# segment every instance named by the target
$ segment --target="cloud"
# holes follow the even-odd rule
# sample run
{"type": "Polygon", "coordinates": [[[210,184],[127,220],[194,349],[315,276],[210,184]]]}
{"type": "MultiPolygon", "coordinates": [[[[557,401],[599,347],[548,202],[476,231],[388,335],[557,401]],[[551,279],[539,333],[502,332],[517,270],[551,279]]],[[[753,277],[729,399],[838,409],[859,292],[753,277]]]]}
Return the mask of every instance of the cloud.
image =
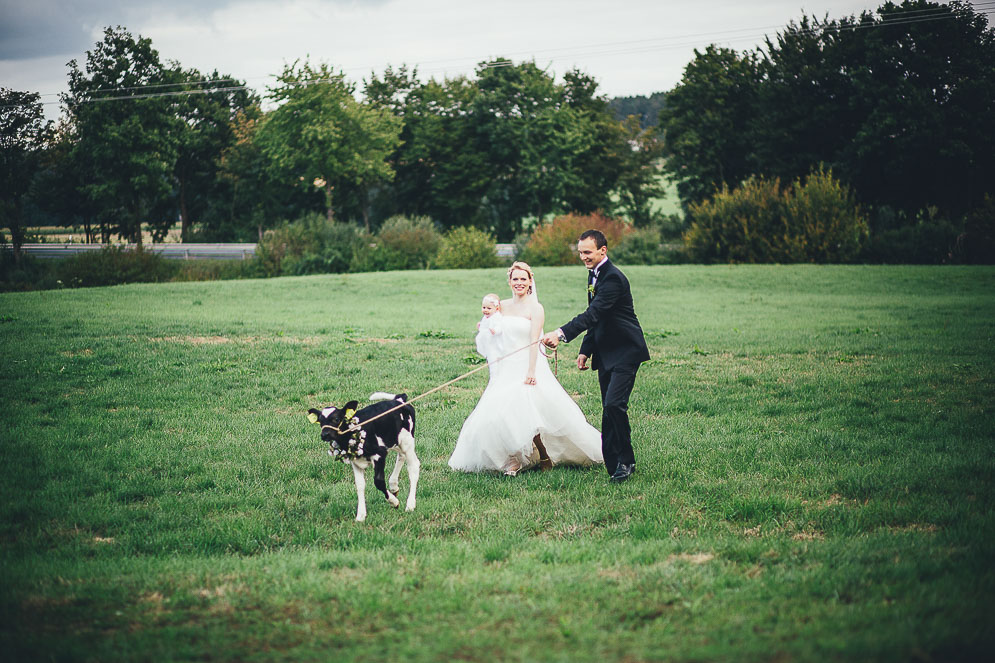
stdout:
{"type": "MultiPolygon", "coordinates": [[[[90,48],[99,40],[105,27],[120,25],[126,27],[142,21],[143,17],[163,10],[163,2],[149,0],[0,0],[0,60],[12,61],[29,60],[45,57],[73,57],[90,48]]],[[[168,5],[170,12],[184,18],[195,20],[232,4],[237,0],[172,0],[168,5]]]]}

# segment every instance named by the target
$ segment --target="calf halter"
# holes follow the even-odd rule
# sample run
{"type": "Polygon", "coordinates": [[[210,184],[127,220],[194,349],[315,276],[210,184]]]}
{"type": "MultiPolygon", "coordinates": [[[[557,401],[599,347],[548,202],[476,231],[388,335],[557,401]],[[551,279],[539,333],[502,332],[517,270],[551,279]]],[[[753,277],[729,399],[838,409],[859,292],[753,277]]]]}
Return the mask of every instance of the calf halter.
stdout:
{"type": "Polygon", "coordinates": [[[337,426],[322,425],[322,430],[329,429],[340,436],[344,436],[355,441],[355,446],[349,444],[345,450],[331,443],[330,451],[335,458],[344,461],[351,460],[363,456],[366,435],[366,431],[362,429],[361,424],[355,414],[356,410],[350,408],[346,410],[344,415],[337,426]]]}

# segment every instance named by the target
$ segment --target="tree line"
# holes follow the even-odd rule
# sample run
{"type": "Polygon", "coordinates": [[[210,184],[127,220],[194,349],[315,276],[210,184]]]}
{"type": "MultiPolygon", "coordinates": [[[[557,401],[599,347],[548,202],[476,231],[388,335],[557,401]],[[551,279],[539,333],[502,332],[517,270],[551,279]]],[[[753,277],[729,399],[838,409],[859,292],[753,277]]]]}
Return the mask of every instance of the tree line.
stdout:
{"type": "Polygon", "coordinates": [[[751,52],[712,46],[696,52],[677,87],[645,98],[606,99],[591,76],[572,69],[558,80],[534,64],[503,59],[478,64],[473,76],[423,81],[404,65],[372,73],[357,86],[327,64],[298,61],[286,66],[262,97],[230,74],[200,71],[162,60],[149,39],[110,27],[82,62],[69,62],[69,84],[58,123],[45,123],[38,93],[0,90],[0,221],[17,247],[28,224],[80,227],[89,239],[120,237],[140,243],[143,225],[159,239],[179,220],[184,241],[255,241],[268,229],[315,212],[372,231],[394,216],[429,217],[439,228],[476,227],[508,242],[536,223],[560,214],[600,212],[642,228],[662,224],[652,202],[663,194],[661,174],[674,180],[689,228],[700,205],[751,180],[794,182],[816,172],[839,181],[868,215],[871,235],[942,226],[955,235],[969,227],[990,235],[995,170],[995,38],[985,16],[967,3],[910,0],[842,19],[801,18],[751,52]]]}
{"type": "Polygon", "coordinates": [[[712,45],[696,53],[679,84],[668,93],[659,119],[665,149],[664,171],[676,180],[681,202],[689,210],[752,179],[791,183],[823,169],[850,188],[867,215],[872,239],[907,245],[905,260],[917,258],[915,243],[935,243],[937,251],[965,237],[992,252],[995,220],[995,34],[983,14],[964,1],[939,4],[922,0],[908,0],[899,5],[887,2],[876,11],[835,20],[806,18],[787,27],[756,50],[740,52],[712,45]]]}
{"type": "Polygon", "coordinates": [[[179,220],[184,240],[253,240],[278,223],[320,209],[329,218],[362,224],[367,230],[393,215],[429,216],[443,228],[473,226],[487,229],[510,242],[526,222],[560,212],[605,210],[642,224],[650,221],[648,201],[660,191],[656,164],[661,148],[653,135],[633,122],[617,122],[593,77],[571,70],[559,82],[531,62],[516,64],[504,59],[480,64],[474,77],[422,81],[405,66],[368,76],[360,89],[329,65],[300,61],[287,65],[262,98],[234,77],[214,71],[208,74],[161,60],[150,40],[110,27],[82,63],[69,62],[69,92],[63,96],[63,115],[56,125],[45,125],[38,94],[3,90],[3,131],[20,162],[3,184],[12,201],[3,218],[15,237],[29,219],[83,228],[88,237],[120,237],[140,243],[143,224],[160,238],[179,220]]]}

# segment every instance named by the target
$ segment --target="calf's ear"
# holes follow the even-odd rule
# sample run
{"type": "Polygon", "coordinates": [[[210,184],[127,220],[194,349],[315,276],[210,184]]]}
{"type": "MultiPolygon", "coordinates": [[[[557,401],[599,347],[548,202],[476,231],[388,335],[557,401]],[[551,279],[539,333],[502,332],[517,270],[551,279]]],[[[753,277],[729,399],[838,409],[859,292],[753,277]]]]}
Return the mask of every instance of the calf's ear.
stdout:
{"type": "Polygon", "coordinates": [[[320,411],[312,408],[308,411],[307,418],[309,422],[313,424],[318,423],[320,411]]]}
{"type": "Polygon", "coordinates": [[[343,419],[346,421],[351,420],[354,415],[355,415],[358,408],[358,401],[352,400],[347,403],[344,407],[344,412],[343,419]]]}

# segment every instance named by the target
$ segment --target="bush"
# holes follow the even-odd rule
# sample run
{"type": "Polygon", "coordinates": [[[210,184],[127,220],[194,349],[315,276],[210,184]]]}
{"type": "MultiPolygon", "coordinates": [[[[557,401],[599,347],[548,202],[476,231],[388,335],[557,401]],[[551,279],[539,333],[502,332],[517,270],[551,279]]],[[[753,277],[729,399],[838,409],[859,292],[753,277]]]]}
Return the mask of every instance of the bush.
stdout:
{"type": "Polygon", "coordinates": [[[919,211],[911,221],[907,220],[906,214],[885,208],[880,213],[877,225],[881,229],[871,233],[870,239],[865,246],[860,258],[866,262],[892,264],[938,264],[952,262],[960,233],[959,228],[941,216],[935,207],[919,211]]]}
{"type": "Polygon", "coordinates": [[[2,234],[0,234],[0,292],[52,289],[59,287],[54,270],[56,264],[50,261],[39,260],[30,255],[22,254],[20,261],[15,261],[13,250],[2,245],[2,234]]]}
{"type": "Polygon", "coordinates": [[[576,265],[579,260],[576,248],[579,236],[585,231],[591,229],[598,229],[605,235],[608,242],[609,252],[619,245],[624,235],[630,230],[622,221],[609,218],[598,212],[589,215],[569,214],[556,217],[549,223],[536,226],[521,252],[519,258],[533,266],[540,265],[576,265]]]}
{"type": "Polygon", "coordinates": [[[818,263],[850,263],[856,258],[868,236],[868,227],[866,219],[857,206],[855,197],[849,189],[821,167],[811,173],[803,184],[800,180],[796,180],[785,200],[787,216],[800,241],[798,252],[799,260],[818,263]]]}
{"type": "Polygon", "coordinates": [[[91,287],[143,282],[163,282],[170,281],[179,269],[176,263],[147,250],[132,250],[122,246],[107,246],[98,251],[82,253],[60,262],[56,269],[57,276],[64,287],[91,287]]]}
{"type": "Polygon", "coordinates": [[[283,263],[285,259],[301,256],[308,249],[310,242],[307,221],[291,223],[284,220],[281,224],[265,232],[257,245],[254,259],[263,273],[267,276],[280,276],[283,272],[283,263]]]}
{"type": "Polygon", "coordinates": [[[284,222],[277,227],[266,232],[256,248],[255,264],[265,276],[298,275],[320,273],[339,273],[348,271],[359,242],[359,235],[352,226],[342,223],[329,223],[324,215],[312,213],[292,223],[284,222]]]}
{"type": "Polygon", "coordinates": [[[779,179],[749,178],[738,188],[730,191],[726,186],[710,199],[690,206],[691,226],[683,237],[690,258],[703,262],[784,263],[807,262],[834,263],[849,262],[855,259],[868,234],[867,224],[849,190],[821,168],[811,174],[803,184],[799,179],[788,190],[782,191],[779,179]]]}
{"type": "Polygon", "coordinates": [[[495,252],[496,241],[494,236],[480,229],[469,227],[458,227],[449,230],[442,238],[441,245],[434,262],[435,267],[446,269],[481,268],[499,266],[502,262],[495,252]]]}
{"type": "Polygon", "coordinates": [[[348,271],[357,272],[421,269],[428,268],[435,258],[441,245],[441,236],[429,217],[417,217],[411,218],[399,215],[388,218],[375,236],[367,234],[362,235],[352,258],[348,271]]]}
{"type": "Polygon", "coordinates": [[[955,255],[960,261],[972,264],[995,264],[995,198],[987,194],[982,204],[968,213],[965,219],[965,226],[963,235],[958,238],[955,255]]]}
{"type": "Polygon", "coordinates": [[[674,262],[673,252],[668,250],[661,241],[661,231],[655,227],[649,227],[632,230],[625,235],[620,243],[609,252],[611,260],[617,264],[634,265],[642,264],[646,265],[663,264],[674,262]]]}
{"type": "Polygon", "coordinates": [[[228,280],[261,277],[265,275],[262,271],[258,262],[254,260],[199,260],[180,260],[178,269],[172,280],[179,282],[186,282],[228,280]]]}

